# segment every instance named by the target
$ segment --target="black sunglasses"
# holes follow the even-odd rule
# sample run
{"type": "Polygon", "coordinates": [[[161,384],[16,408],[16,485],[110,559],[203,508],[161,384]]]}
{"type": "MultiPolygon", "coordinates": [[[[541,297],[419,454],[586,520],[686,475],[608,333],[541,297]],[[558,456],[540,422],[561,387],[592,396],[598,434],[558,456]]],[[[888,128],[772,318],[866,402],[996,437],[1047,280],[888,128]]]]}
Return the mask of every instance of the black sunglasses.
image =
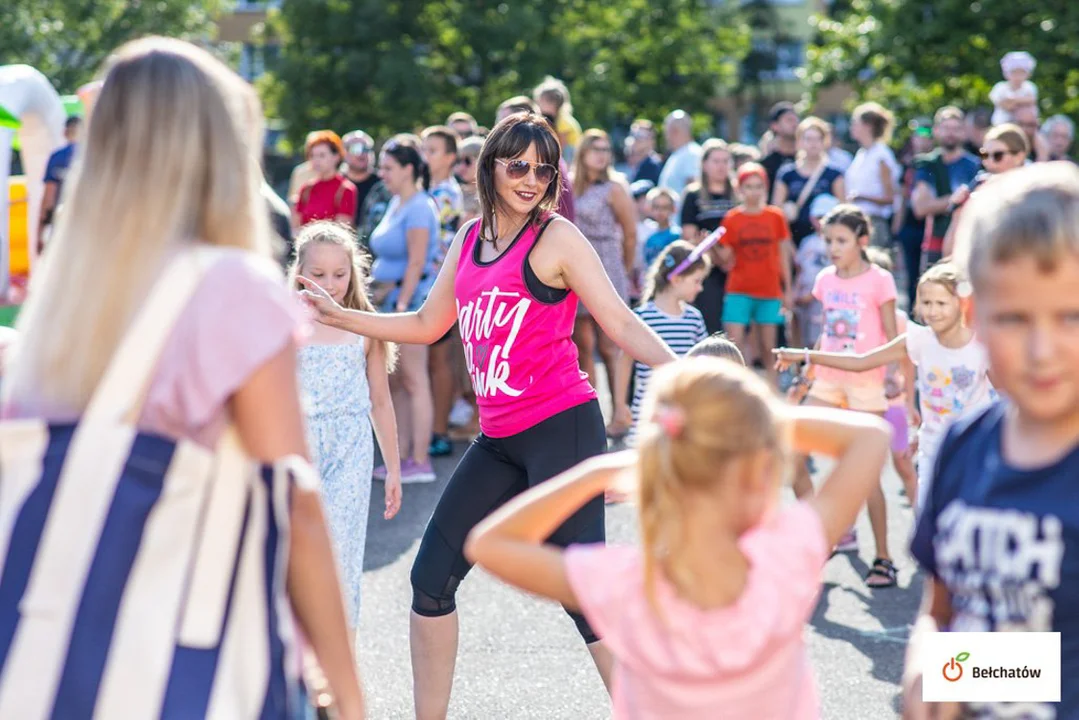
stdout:
{"type": "Polygon", "coordinates": [[[1012,151],[1001,151],[989,152],[983,148],[980,151],[980,155],[983,160],[987,160],[991,159],[993,162],[998,163],[1002,162],[1005,157],[1016,153],[1012,151]]]}
{"type": "Polygon", "coordinates": [[[496,159],[496,161],[504,165],[508,177],[512,179],[517,180],[524,178],[528,173],[530,169],[534,170],[536,181],[542,184],[550,184],[558,174],[558,168],[552,165],[544,163],[533,163],[523,160],[516,159],[514,160],[496,159]]]}
{"type": "Polygon", "coordinates": [[[465,156],[461,156],[456,160],[456,164],[460,165],[464,165],[466,167],[470,167],[474,164],[475,160],[474,158],[465,156]]]}

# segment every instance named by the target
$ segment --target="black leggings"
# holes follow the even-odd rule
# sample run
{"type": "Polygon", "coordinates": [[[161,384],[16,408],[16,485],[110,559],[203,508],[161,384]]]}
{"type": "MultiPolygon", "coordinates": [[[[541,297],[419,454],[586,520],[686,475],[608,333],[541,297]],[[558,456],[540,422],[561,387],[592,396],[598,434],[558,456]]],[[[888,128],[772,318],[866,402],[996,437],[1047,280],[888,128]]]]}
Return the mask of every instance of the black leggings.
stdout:
{"type": "MultiPolygon", "coordinates": [[[[462,552],[466,537],[474,526],[511,498],[591,457],[605,452],[607,448],[604,424],[598,400],[593,400],[558,414],[509,438],[492,438],[481,434],[467,450],[452,475],[425,530],[411,573],[413,593],[412,610],[421,616],[437,617],[455,612],[455,595],[459,584],[472,567],[462,552]]],[[[605,541],[605,499],[600,495],[587,503],[551,535],[549,542],[562,547],[575,543],[597,543],[605,541]]],[[[596,642],[598,638],[581,615],[569,612],[586,643],[596,642]]]]}

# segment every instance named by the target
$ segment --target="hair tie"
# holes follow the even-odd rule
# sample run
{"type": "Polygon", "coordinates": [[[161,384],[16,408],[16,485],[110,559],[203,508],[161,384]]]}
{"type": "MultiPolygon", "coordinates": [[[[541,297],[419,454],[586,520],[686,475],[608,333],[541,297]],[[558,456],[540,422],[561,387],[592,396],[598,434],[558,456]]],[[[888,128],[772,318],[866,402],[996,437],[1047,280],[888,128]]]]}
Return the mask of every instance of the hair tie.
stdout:
{"type": "Polygon", "coordinates": [[[670,269],[674,267],[676,263],[675,259],[672,254],[667,254],[664,259],[663,263],[666,268],[670,269]]]}
{"type": "Polygon", "coordinates": [[[655,420],[660,426],[668,437],[673,438],[679,437],[683,431],[685,426],[685,416],[680,408],[665,405],[658,408],[655,415],[655,420]]]}

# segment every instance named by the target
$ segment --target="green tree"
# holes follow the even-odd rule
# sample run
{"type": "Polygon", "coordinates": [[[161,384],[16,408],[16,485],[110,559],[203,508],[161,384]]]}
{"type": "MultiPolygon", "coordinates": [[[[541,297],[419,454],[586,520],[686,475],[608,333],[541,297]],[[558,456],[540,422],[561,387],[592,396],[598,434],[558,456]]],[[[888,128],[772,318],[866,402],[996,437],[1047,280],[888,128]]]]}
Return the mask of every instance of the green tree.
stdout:
{"type": "Polygon", "coordinates": [[[929,114],[946,103],[968,107],[989,104],[988,95],[994,83],[1002,79],[999,61],[1006,51],[1027,50],[1039,61],[1032,80],[1038,85],[1043,116],[1059,112],[1079,116],[1079,48],[1073,40],[1079,35],[1079,17],[1074,0],[1042,0],[1036,3],[987,0],[851,0],[846,11],[819,20],[820,42],[808,52],[807,80],[813,88],[841,81],[852,83],[859,98],[880,101],[904,118],[929,114]]]}
{"type": "Polygon", "coordinates": [[[496,4],[481,0],[355,0],[350,3],[329,3],[316,0],[287,0],[267,29],[281,45],[281,54],[269,77],[260,85],[269,110],[285,121],[294,140],[312,127],[363,128],[377,137],[444,120],[453,110],[466,110],[488,125],[499,103],[511,95],[525,94],[548,74],[564,79],[570,89],[576,115],[582,124],[606,126],[642,115],[658,120],[669,110],[680,106],[705,118],[711,98],[736,83],[738,62],[748,48],[748,30],[728,21],[731,13],[706,0],[622,0],[606,3],[583,0],[521,0],[496,4]]]}
{"type": "Polygon", "coordinates": [[[220,0],[45,0],[4,0],[0,5],[0,64],[23,63],[32,65],[46,75],[61,92],[70,92],[93,77],[110,52],[126,41],[149,34],[156,34],[193,39],[205,38],[215,14],[223,5],[220,0]]]}

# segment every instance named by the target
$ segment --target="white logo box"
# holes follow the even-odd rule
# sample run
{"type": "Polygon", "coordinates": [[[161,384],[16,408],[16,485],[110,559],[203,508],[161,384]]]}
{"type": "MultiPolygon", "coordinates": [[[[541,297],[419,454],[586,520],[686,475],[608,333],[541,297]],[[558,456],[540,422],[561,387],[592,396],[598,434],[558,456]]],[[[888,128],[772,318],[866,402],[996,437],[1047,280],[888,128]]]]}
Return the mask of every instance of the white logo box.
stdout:
{"type": "Polygon", "coordinates": [[[1061,654],[1060,633],[1040,632],[936,632],[925,635],[919,661],[923,676],[923,700],[931,702],[949,701],[970,702],[1059,702],[1061,693],[1061,654]]]}

